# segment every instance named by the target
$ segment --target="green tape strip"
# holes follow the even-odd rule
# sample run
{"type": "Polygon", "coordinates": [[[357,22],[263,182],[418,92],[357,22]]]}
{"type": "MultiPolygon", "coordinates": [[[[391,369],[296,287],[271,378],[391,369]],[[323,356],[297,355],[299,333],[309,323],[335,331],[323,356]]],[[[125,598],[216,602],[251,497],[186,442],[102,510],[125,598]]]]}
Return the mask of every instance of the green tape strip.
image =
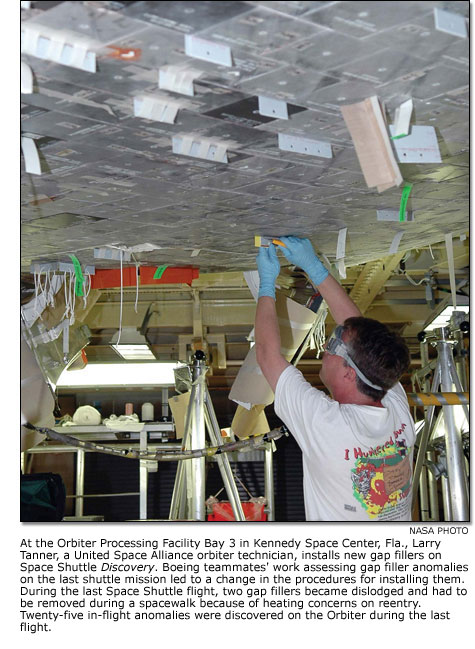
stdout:
{"type": "Polygon", "coordinates": [[[76,256],[72,255],[69,255],[73,263],[75,271],[75,294],[80,297],[84,296],[83,287],[84,282],[84,278],[81,267],[80,263],[76,256]]]}
{"type": "Polygon", "coordinates": [[[389,139],[395,140],[400,139],[404,137],[406,137],[409,135],[407,134],[402,134],[395,136],[391,136],[391,138],[389,139]]]}
{"type": "Polygon", "coordinates": [[[399,221],[402,222],[406,220],[405,218],[406,208],[409,196],[411,192],[413,185],[408,182],[404,187],[402,193],[400,205],[399,216],[399,221]]]}
{"type": "Polygon", "coordinates": [[[162,276],[168,265],[164,265],[157,267],[157,268],[154,274],[153,279],[161,279],[162,276]]]}

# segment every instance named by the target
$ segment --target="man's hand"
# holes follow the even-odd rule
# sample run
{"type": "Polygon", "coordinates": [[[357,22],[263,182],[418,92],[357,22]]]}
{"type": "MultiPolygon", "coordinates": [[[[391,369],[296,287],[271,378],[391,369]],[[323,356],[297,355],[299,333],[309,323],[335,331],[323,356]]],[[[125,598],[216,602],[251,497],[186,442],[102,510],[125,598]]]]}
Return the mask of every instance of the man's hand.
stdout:
{"type": "Polygon", "coordinates": [[[316,255],[309,239],[290,236],[280,238],[285,245],[282,249],[284,256],[292,263],[305,271],[312,283],[319,286],[329,275],[328,271],[316,255]]]}
{"type": "Polygon", "coordinates": [[[259,252],[256,259],[257,263],[260,281],[259,292],[258,297],[268,296],[275,299],[275,283],[280,271],[280,265],[274,245],[270,244],[269,248],[261,247],[259,248],[259,252]]]}

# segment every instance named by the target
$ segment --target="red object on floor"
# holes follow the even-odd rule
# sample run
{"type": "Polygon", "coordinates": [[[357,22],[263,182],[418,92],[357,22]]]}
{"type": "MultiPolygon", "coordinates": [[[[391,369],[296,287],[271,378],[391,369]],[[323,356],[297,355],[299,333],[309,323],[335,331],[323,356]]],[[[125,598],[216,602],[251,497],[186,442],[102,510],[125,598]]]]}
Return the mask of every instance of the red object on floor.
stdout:
{"type": "MultiPolygon", "coordinates": [[[[235,519],[230,502],[226,501],[212,503],[212,513],[208,515],[208,521],[235,521],[235,519]]],[[[264,504],[262,504],[251,502],[243,502],[242,506],[246,521],[267,521],[267,516],[264,512],[264,504]]]]}
{"type": "MultiPolygon", "coordinates": [[[[139,269],[139,285],[174,284],[178,284],[185,283],[191,286],[192,280],[199,278],[199,268],[191,267],[167,267],[164,271],[160,279],[153,278],[158,266],[141,266],[139,269]]],[[[119,288],[121,285],[121,274],[120,267],[116,269],[96,269],[95,274],[91,276],[91,289],[119,288]]],[[[136,287],[136,266],[123,268],[123,287],[136,287]]]]}
{"type": "MultiPolygon", "coordinates": [[[[114,269],[96,269],[94,275],[91,275],[91,289],[99,289],[121,287],[121,273],[120,268],[114,269]]],[[[123,268],[123,287],[136,286],[136,267],[131,267],[123,268]]]]}
{"type": "Polygon", "coordinates": [[[140,285],[148,284],[152,285],[159,284],[177,284],[184,283],[191,285],[193,279],[197,279],[199,276],[199,268],[191,267],[174,267],[168,266],[164,271],[160,279],[154,279],[153,277],[157,269],[157,266],[148,267],[143,265],[140,269],[140,285]]]}

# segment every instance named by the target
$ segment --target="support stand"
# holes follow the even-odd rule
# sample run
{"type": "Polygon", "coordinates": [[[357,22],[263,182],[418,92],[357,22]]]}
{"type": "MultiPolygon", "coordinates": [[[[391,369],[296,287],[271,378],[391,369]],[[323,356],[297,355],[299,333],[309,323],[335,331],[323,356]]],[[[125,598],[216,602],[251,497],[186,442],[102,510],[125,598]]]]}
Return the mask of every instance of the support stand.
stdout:
{"type": "MultiPolygon", "coordinates": [[[[446,427],[445,438],[446,478],[442,475],[442,491],[445,520],[464,521],[469,520],[469,502],[467,469],[464,455],[461,431],[457,429],[454,416],[453,405],[442,405],[442,416],[446,427]]],[[[422,343],[428,337],[437,348],[438,356],[434,371],[431,388],[431,392],[437,392],[439,388],[444,392],[452,392],[454,384],[457,391],[462,393],[463,389],[454,362],[452,347],[460,342],[459,338],[454,334],[462,328],[463,323],[457,325],[454,319],[449,327],[436,329],[432,332],[421,332],[420,337],[422,343]]],[[[427,509],[428,497],[434,498],[432,481],[429,481],[429,493],[424,478],[423,468],[428,464],[428,446],[436,427],[433,425],[435,406],[430,406],[427,410],[424,427],[420,438],[419,447],[414,474],[414,480],[413,503],[417,497],[417,487],[421,486],[421,509],[427,509]]],[[[467,405],[461,405],[468,423],[469,415],[467,405]]],[[[433,463],[433,455],[431,455],[429,466],[433,463]]]]}
{"type": "MultiPolygon", "coordinates": [[[[189,405],[187,410],[183,440],[183,445],[186,450],[200,449],[205,447],[207,430],[212,446],[222,446],[223,442],[220,430],[205,380],[206,369],[204,352],[198,350],[195,354],[192,369],[192,385],[189,405]]],[[[170,509],[169,520],[175,520],[180,519],[204,521],[206,517],[205,492],[205,456],[188,460],[179,461],[170,509]]],[[[228,498],[236,521],[245,521],[245,518],[229,460],[226,454],[221,454],[216,457],[228,498]]]]}

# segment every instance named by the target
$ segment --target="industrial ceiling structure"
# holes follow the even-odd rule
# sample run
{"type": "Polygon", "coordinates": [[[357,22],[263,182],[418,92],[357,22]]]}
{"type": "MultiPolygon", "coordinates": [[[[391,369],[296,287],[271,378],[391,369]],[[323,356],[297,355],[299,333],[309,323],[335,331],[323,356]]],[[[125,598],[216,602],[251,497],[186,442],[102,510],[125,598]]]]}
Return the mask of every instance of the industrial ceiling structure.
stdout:
{"type": "MultiPolygon", "coordinates": [[[[450,294],[449,269],[460,293],[468,290],[469,155],[469,2],[218,2],[22,2],[22,60],[31,76],[31,87],[23,87],[21,124],[24,160],[22,164],[22,278],[26,294],[33,295],[33,265],[70,261],[73,254],[84,268],[119,269],[118,256],[95,256],[94,249],[125,250],[133,254],[124,267],[192,267],[200,273],[191,283],[140,285],[135,311],[136,287],[94,289],[82,319],[93,334],[87,350],[89,362],[118,360],[109,342],[119,327],[120,302],[123,307],[122,325],[140,327],[152,303],[148,335],[157,358],[178,358],[187,339],[201,337],[218,350],[213,359],[215,385],[228,388],[249,347],[247,337],[253,324],[255,304],[242,273],[256,268],[254,236],[307,236],[339,277],[336,262],[344,256],[339,278],[365,314],[384,321],[407,337],[417,366],[417,333],[450,294]],[[377,96],[389,125],[394,123],[396,109],[412,98],[411,127],[433,127],[441,161],[397,160],[404,183],[379,192],[367,183],[341,108],[377,96]],[[399,214],[403,187],[412,184],[405,220],[381,220],[381,211],[399,214]],[[343,255],[338,253],[342,230],[345,234],[343,255]],[[453,261],[446,244],[451,234],[453,261]]],[[[281,287],[304,304],[312,292],[301,275],[282,258],[281,287]]],[[[317,383],[318,362],[310,352],[303,357],[302,370],[317,383]]]]}

